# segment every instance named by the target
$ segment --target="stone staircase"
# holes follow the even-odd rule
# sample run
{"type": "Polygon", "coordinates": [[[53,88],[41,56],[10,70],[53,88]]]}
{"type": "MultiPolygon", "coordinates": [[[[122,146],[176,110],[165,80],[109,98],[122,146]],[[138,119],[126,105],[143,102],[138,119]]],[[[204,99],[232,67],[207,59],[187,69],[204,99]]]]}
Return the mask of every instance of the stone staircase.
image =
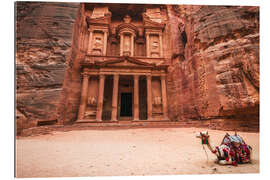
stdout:
{"type": "Polygon", "coordinates": [[[156,121],[148,121],[150,120],[145,121],[141,120],[137,121],[104,121],[100,122],[88,121],[80,121],[73,124],[67,125],[54,125],[40,126],[22,130],[21,134],[18,136],[33,136],[52,133],[54,131],[61,131],[84,130],[110,130],[119,129],[142,128],[199,128],[212,129],[228,131],[234,131],[259,132],[259,125],[254,125],[244,126],[240,127],[239,125],[234,128],[235,122],[228,122],[228,120],[220,119],[214,120],[195,120],[173,121],[164,120],[156,121]]]}

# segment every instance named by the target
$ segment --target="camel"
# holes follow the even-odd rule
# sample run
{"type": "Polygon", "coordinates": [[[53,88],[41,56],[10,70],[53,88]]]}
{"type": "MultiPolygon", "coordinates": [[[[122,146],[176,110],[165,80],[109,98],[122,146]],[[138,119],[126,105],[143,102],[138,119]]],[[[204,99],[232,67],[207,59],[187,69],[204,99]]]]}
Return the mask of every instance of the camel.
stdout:
{"type": "Polygon", "coordinates": [[[205,132],[199,132],[196,136],[196,137],[201,139],[202,140],[202,144],[206,144],[210,151],[217,156],[217,160],[216,162],[221,165],[232,165],[236,166],[239,163],[251,163],[251,156],[252,150],[251,146],[247,145],[240,136],[235,133],[235,135],[231,136],[227,133],[223,139],[221,145],[219,146],[215,146],[211,143],[210,138],[207,131],[203,131],[205,132]]]}

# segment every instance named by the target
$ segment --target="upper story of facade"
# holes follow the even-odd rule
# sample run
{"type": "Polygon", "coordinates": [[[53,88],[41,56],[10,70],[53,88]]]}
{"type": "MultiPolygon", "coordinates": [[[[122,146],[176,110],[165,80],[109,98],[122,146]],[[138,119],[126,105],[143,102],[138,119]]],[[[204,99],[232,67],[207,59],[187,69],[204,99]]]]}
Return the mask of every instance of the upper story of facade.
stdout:
{"type": "Polygon", "coordinates": [[[165,8],[161,5],[156,5],[137,7],[135,8],[127,5],[120,8],[116,5],[111,4],[107,5],[105,4],[97,6],[90,4],[85,4],[85,13],[88,31],[87,56],[105,56],[109,57],[118,56],[125,56],[141,58],[149,58],[160,59],[164,58],[164,39],[166,42],[166,37],[164,37],[164,30],[166,26],[167,13],[165,8]]]}

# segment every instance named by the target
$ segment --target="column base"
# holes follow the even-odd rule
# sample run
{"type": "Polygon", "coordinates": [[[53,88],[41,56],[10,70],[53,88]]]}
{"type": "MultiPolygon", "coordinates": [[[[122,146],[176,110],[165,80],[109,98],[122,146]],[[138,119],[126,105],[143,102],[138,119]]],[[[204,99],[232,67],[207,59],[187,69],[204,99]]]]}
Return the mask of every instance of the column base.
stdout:
{"type": "Polygon", "coordinates": [[[102,120],[100,119],[96,119],[97,122],[102,122],[102,120]]]}
{"type": "Polygon", "coordinates": [[[79,119],[74,122],[76,123],[92,123],[97,121],[94,119],[79,119]]]}
{"type": "Polygon", "coordinates": [[[116,119],[114,119],[109,121],[113,122],[118,122],[118,120],[116,119]]]}
{"type": "Polygon", "coordinates": [[[164,120],[171,120],[167,117],[163,117],[164,120]]]}

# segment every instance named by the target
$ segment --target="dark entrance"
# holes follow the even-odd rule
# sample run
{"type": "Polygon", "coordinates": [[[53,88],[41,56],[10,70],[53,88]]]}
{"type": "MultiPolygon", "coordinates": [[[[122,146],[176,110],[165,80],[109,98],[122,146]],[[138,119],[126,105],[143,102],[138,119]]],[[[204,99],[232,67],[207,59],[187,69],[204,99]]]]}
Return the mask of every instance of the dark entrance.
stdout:
{"type": "Polygon", "coordinates": [[[121,101],[120,116],[125,117],[131,117],[132,115],[132,93],[121,93],[121,101]]]}

